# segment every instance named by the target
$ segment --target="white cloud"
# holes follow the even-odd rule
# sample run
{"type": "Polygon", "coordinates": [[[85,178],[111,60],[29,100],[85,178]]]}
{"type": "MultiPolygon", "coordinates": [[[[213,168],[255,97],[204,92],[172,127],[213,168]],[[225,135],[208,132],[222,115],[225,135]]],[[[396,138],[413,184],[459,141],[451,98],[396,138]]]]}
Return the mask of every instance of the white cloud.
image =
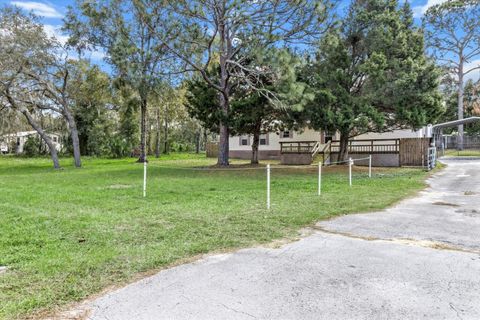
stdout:
{"type": "Polygon", "coordinates": [[[59,12],[51,5],[46,4],[41,2],[27,1],[12,1],[11,4],[28,11],[32,11],[36,15],[48,18],[62,18],[63,16],[64,15],[59,12]]]}
{"type": "Polygon", "coordinates": [[[61,32],[61,26],[58,26],[46,24],[44,25],[44,29],[46,33],[48,36],[56,38],[61,44],[65,44],[68,40],[69,37],[65,35],[61,32]]]}
{"type": "Polygon", "coordinates": [[[415,17],[419,18],[423,16],[429,8],[435,5],[441,4],[448,1],[449,0],[427,0],[427,2],[426,4],[421,6],[417,6],[413,8],[413,12],[415,17]]]}

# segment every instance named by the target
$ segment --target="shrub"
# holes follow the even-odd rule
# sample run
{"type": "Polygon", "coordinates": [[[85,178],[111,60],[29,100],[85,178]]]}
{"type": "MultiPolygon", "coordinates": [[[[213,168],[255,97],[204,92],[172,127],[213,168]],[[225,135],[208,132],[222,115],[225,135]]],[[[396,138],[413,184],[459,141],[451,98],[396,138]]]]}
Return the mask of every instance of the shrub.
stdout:
{"type": "Polygon", "coordinates": [[[39,138],[34,136],[29,136],[26,141],[23,147],[23,152],[25,156],[32,157],[37,156],[41,154],[41,143],[39,138]]]}

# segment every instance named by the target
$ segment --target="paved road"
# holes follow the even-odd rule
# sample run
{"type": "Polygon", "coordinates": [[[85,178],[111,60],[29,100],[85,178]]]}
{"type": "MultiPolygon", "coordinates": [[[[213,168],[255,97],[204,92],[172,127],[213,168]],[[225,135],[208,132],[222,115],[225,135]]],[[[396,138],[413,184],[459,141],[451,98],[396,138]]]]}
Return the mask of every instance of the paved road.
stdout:
{"type": "Polygon", "coordinates": [[[320,223],[313,234],[279,249],[257,248],[241,250],[236,253],[212,256],[199,261],[170,269],[106,295],[90,303],[90,319],[330,319],[480,319],[480,161],[448,161],[448,168],[431,179],[431,187],[415,198],[405,200],[393,208],[381,212],[346,216],[320,223]]]}

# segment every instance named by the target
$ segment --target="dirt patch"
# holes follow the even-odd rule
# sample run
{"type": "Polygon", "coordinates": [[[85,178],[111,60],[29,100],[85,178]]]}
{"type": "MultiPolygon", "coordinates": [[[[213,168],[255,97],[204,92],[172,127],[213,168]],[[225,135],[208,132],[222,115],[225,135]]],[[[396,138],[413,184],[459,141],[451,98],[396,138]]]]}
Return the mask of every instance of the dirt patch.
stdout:
{"type": "Polygon", "coordinates": [[[460,205],[451,203],[440,201],[436,201],[438,202],[433,202],[434,205],[436,205],[449,206],[454,207],[460,207],[458,206],[460,205]]]}
{"type": "Polygon", "coordinates": [[[464,194],[465,195],[469,196],[471,195],[475,195],[478,193],[471,191],[465,191],[464,194]]]}
{"type": "Polygon", "coordinates": [[[106,189],[127,189],[133,187],[130,185],[119,184],[115,184],[113,185],[107,186],[106,189]]]}

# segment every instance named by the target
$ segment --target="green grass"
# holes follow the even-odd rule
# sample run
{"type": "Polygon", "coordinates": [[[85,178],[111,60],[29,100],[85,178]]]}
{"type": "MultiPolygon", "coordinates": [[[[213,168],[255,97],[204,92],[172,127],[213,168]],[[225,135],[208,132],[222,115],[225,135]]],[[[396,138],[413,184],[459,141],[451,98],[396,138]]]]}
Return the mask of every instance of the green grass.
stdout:
{"type": "Polygon", "coordinates": [[[476,150],[472,149],[471,150],[465,149],[467,150],[446,150],[445,152],[445,156],[455,156],[453,157],[460,156],[464,156],[468,157],[470,156],[479,157],[480,155],[480,150],[476,150]]]}
{"type": "Polygon", "coordinates": [[[142,198],[142,186],[143,166],[132,159],[113,160],[101,159],[84,159],[84,167],[78,170],[71,167],[71,159],[62,159],[63,170],[54,171],[48,159],[22,159],[0,156],[0,265],[8,266],[8,271],[0,275],[0,318],[21,318],[55,310],[71,302],[81,300],[111,285],[127,283],[143,272],[158,269],[199,254],[250,246],[297,234],[298,229],[321,219],[336,215],[381,209],[422,188],[426,172],[415,169],[375,169],[373,179],[368,179],[364,168],[356,168],[354,176],[354,187],[348,188],[347,168],[328,168],[324,170],[322,196],[316,196],[316,168],[272,169],[272,210],[266,211],[265,198],[266,175],[264,170],[228,171],[222,170],[186,170],[214,164],[214,160],[198,155],[178,154],[149,162],[148,198],[142,198]]]}

